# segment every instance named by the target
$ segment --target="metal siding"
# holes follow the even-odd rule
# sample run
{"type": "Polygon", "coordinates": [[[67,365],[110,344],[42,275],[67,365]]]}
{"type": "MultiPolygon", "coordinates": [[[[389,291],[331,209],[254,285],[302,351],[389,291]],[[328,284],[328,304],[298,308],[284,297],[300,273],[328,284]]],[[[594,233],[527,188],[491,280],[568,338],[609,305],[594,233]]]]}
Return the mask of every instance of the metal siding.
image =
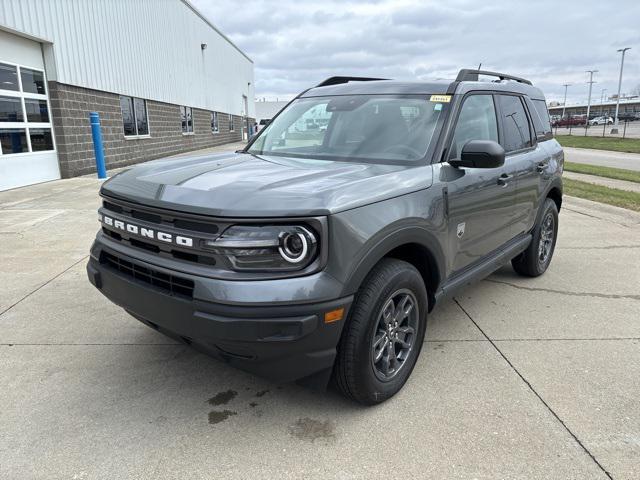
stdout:
{"type": "Polygon", "coordinates": [[[239,115],[242,109],[242,95],[247,95],[249,100],[249,116],[255,116],[253,101],[254,95],[253,63],[180,0],[112,0],[108,1],[62,0],[0,0],[0,25],[53,42],[55,63],[53,71],[58,82],[171,103],[231,113],[239,115]],[[208,43],[208,48],[202,52],[200,43],[208,43]]]}

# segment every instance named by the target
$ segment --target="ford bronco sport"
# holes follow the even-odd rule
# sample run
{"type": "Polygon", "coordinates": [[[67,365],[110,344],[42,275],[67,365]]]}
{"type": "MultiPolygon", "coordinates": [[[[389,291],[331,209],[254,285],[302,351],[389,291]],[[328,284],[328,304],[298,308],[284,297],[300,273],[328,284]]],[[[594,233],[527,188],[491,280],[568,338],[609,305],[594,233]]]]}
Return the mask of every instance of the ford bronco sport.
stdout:
{"type": "Polygon", "coordinates": [[[152,161],[119,173],[102,185],[98,232],[87,267],[89,279],[105,296],[147,325],[238,367],[280,382],[294,381],[325,386],[332,377],[340,392],[363,404],[381,403],[399,391],[411,373],[423,344],[428,314],[443,297],[511,262],[517,273],[538,277],[548,268],[555,247],[562,196],[563,150],[553,138],[543,93],[527,80],[493,72],[462,70],[455,81],[407,83],[380,79],[333,77],[297,96],[239,152],[152,161]]]}

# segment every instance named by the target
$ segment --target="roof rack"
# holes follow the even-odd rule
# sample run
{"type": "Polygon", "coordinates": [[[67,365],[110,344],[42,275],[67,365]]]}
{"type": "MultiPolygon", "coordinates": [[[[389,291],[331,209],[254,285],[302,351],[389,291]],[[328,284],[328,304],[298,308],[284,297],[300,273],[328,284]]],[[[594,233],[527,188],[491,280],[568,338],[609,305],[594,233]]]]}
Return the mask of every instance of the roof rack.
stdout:
{"type": "Polygon", "coordinates": [[[502,73],[480,70],[465,69],[461,69],[458,74],[456,78],[456,82],[467,81],[478,81],[479,75],[491,76],[496,77],[500,80],[512,80],[521,83],[532,85],[532,82],[526,79],[502,73]]]}
{"type": "Polygon", "coordinates": [[[368,81],[389,80],[382,78],[358,77],[339,76],[335,76],[326,79],[317,85],[315,88],[320,87],[335,85],[347,83],[351,81],[368,81]]]}

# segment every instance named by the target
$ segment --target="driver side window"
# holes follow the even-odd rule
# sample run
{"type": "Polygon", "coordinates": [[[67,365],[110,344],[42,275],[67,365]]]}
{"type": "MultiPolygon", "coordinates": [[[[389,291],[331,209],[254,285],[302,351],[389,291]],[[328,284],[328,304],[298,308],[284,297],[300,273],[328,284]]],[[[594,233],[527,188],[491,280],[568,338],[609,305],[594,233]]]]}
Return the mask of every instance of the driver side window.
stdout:
{"type": "Polygon", "coordinates": [[[492,95],[480,94],[469,96],[465,99],[459,114],[452,141],[449,154],[449,159],[457,159],[460,155],[463,147],[469,140],[492,140],[498,142],[498,136],[497,121],[494,103],[492,95]]]}

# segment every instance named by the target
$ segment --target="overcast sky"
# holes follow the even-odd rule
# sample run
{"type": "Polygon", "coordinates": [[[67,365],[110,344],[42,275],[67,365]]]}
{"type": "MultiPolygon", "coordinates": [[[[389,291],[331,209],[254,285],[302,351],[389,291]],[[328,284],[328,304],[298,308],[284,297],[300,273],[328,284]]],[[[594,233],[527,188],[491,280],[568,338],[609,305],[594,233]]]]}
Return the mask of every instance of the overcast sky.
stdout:
{"type": "Polygon", "coordinates": [[[564,83],[570,83],[567,103],[586,101],[588,89],[586,69],[597,69],[591,101],[599,102],[602,88],[608,95],[616,93],[620,62],[619,47],[633,47],[626,55],[622,91],[629,93],[640,85],[640,0],[524,1],[464,0],[430,1],[408,0],[329,0],[321,1],[299,0],[262,1],[212,0],[191,0],[195,5],[254,61],[256,96],[288,98],[330,76],[339,75],[371,76],[400,79],[454,78],[459,68],[476,68],[481,61],[483,69],[501,71],[529,78],[545,92],[548,100],[563,100],[564,83]]]}

